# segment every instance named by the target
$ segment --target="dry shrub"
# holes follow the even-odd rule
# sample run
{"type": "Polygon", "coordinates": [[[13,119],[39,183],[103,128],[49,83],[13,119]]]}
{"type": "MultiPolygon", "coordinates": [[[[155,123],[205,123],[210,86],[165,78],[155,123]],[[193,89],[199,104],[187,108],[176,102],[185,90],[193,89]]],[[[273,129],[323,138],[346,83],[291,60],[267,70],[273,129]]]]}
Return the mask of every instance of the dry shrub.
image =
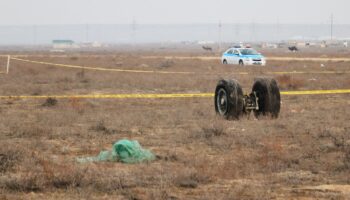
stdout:
{"type": "Polygon", "coordinates": [[[201,126],[201,131],[198,136],[206,139],[210,139],[214,137],[219,137],[228,135],[226,131],[227,127],[227,125],[220,119],[214,119],[216,120],[212,120],[210,123],[206,123],[202,125],[201,126]]]}
{"type": "Polygon", "coordinates": [[[81,71],[76,73],[76,79],[81,83],[86,83],[84,84],[89,83],[89,79],[86,78],[86,76],[85,69],[81,69],[81,71]]]}
{"type": "Polygon", "coordinates": [[[218,137],[223,136],[228,134],[225,131],[224,127],[218,125],[214,125],[210,127],[203,127],[202,130],[202,136],[207,139],[209,139],[213,137],[218,137]]]}
{"type": "Polygon", "coordinates": [[[11,148],[11,145],[9,144],[5,144],[7,145],[1,145],[0,148],[0,174],[3,173],[5,173],[13,169],[16,164],[21,160],[23,152],[21,151],[23,150],[15,149],[11,148]]]}
{"type": "Polygon", "coordinates": [[[277,167],[278,162],[279,162],[282,155],[281,153],[283,149],[280,143],[278,142],[265,142],[265,143],[262,150],[261,149],[260,165],[265,168],[273,168],[277,167]]]}
{"type": "Polygon", "coordinates": [[[21,160],[17,162],[16,167],[16,173],[9,173],[5,176],[0,176],[0,188],[7,190],[19,192],[39,191],[42,190],[45,186],[45,179],[41,177],[39,168],[36,161],[37,161],[36,157],[32,157],[32,155],[27,151],[23,151],[23,155],[21,160]]]}
{"type": "Polygon", "coordinates": [[[265,200],[274,199],[272,194],[271,188],[265,185],[258,185],[251,183],[247,183],[243,184],[238,184],[230,190],[230,194],[223,198],[223,199],[240,200],[265,200]]]}
{"type": "Polygon", "coordinates": [[[7,176],[0,176],[0,187],[8,190],[20,192],[43,191],[49,188],[66,189],[70,188],[79,187],[82,185],[86,170],[78,167],[74,165],[60,164],[54,163],[43,158],[33,154],[31,158],[27,158],[21,161],[21,164],[17,168],[17,174],[10,174],[7,176]]]}
{"type": "Polygon", "coordinates": [[[37,173],[27,172],[29,173],[8,176],[4,176],[0,177],[0,187],[4,189],[16,192],[29,192],[34,191],[32,192],[42,191],[45,187],[45,181],[43,177],[42,177],[37,173]]]}
{"type": "Polygon", "coordinates": [[[215,120],[208,124],[209,123],[202,125],[202,126],[199,132],[192,136],[191,134],[190,138],[197,140],[201,140],[209,146],[214,149],[222,151],[227,151],[231,149],[234,143],[234,140],[232,140],[231,135],[227,133],[228,128],[226,124],[221,120],[215,120]]]}
{"type": "Polygon", "coordinates": [[[58,101],[57,99],[50,97],[46,99],[45,102],[41,105],[44,107],[52,107],[56,105],[57,105],[58,101]]]}
{"type": "Polygon", "coordinates": [[[107,128],[104,121],[102,120],[98,122],[97,125],[91,127],[90,129],[97,132],[101,132],[108,135],[113,134],[114,134],[118,131],[111,129],[107,128]]]}
{"type": "Polygon", "coordinates": [[[169,162],[175,162],[180,160],[179,156],[175,153],[173,152],[168,152],[167,154],[163,156],[159,155],[157,155],[157,159],[162,160],[169,162]]]}
{"type": "Polygon", "coordinates": [[[171,67],[176,63],[172,60],[168,60],[170,59],[166,60],[162,62],[161,62],[159,66],[161,67],[159,68],[167,68],[171,67]]]}
{"type": "Polygon", "coordinates": [[[289,75],[280,75],[282,76],[277,76],[276,78],[278,82],[278,87],[279,85],[280,89],[294,89],[292,90],[303,88],[301,87],[305,86],[305,81],[299,78],[292,77],[289,75]]]}
{"type": "Polygon", "coordinates": [[[71,61],[75,61],[79,60],[79,57],[77,56],[71,56],[70,59],[71,61]]]}
{"type": "Polygon", "coordinates": [[[188,188],[197,188],[199,184],[206,184],[210,182],[211,180],[211,178],[202,173],[199,173],[195,171],[191,170],[181,173],[177,174],[174,180],[175,185],[179,187],[188,188]]]}
{"type": "Polygon", "coordinates": [[[81,71],[76,73],[76,78],[80,79],[84,79],[85,77],[85,71],[83,68],[81,71]]]}
{"type": "Polygon", "coordinates": [[[315,150],[310,149],[308,152],[309,155],[314,155],[314,159],[320,159],[320,153],[322,158],[328,154],[340,153],[342,155],[340,159],[333,161],[329,160],[328,167],[332,167],[335,171],[346,171],[350,169],[350,141],[349,128],[332,128],[326,127],[328,128],[320,128],[316,134],[312,135],[315,141],[313,145],[315,150]]]}
{"type": "Polygon", "coordinates": [[[17,123],[15,124],[10,126],[10,131],[9,136],[19,138],[38,138],[46,136],[52,135],[53,131],[51,127],[47,126],[41,126],[37,124],[29,124],[21,123],[17,123]]]}
{"type": "Polygon", "coordinates": [[[107,193],[112,193],[118,191],[120,191],[124,195],[129,196],[130,190],[131,189],[136,187],[139,186],[139,183],[135,176],[129,176],[123,172],[116,172],[113,170],[92,167],[87,169],[85,174],[83,187],[92,187],[95,191],[107,193]]]}
{"type": "Polygon", "coordinates": [[[180,186],[178,187],[189,188],[197,188],[198,186],[198,181],[197,181],[195,176],[189,175],[191,176],[178,177],[176,181],[176,185],[180,186]]]}
{"type": "Polygon", "coordinates": [[[42,92],[41,88],[35,88],[33,92],[32,91],[32,95],[37,96],[38,96],[43,93],[42,92]]]}
{"type": "Polygon", "coordinates": [[[72,187],[77,187],[81,186],[83,178],[84,178],[85,174],[85,169],[81,169],[74,165],[60,164],[50,162],[41,158],[42,159],[38,159],[39,163],[39,164],[42,168],[44,177],[47,182],[46,184],[49,186],[56,188],[61,188],[66,189],[72,187]]]}
{"type": "Polygon", "coordinates": [[[349,144],[345,147],[344,152],[344,156],[343,160],[344,166],[344,170],[349,171],[350,169],[350,144],[349,144]]]}
{"type": "Polygon", "coordinates": [[[295,155],[291,152],[287,152],[281,140],[277,139],[274,139],[274,141],[267,141],[263,142],[263,146],[260,151],[258,159],[259,166],[261,166],[261,170],[264,172],[279,172],[285,170],[289,168],[298,166],[300,161],[299,162],[299,157],[295,157],[295,155]]]}
{"type": "Polygon", "coordinates": [[[75,110],[80,114],[83,114],[85,109],[85,107],[83,103],[80,98],[70,98],[70,103],[71,107],[75,110]]]}

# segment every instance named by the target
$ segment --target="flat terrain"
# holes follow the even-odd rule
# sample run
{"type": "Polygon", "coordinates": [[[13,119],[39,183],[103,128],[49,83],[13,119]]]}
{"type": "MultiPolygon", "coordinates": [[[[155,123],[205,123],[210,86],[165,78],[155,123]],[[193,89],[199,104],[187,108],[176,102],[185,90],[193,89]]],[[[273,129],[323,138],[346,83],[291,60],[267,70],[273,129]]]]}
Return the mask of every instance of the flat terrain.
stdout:
{"type": "MultiPolygon", "coordinates": [[[[30,99],[8,98],[0,99],[0,199],[216,199],[346,199],[350,199],[350,94],[336,94],[331,95],[297,96],[283,96],[280,117],[274,121],[268,118],[255,119],[253,115],[237,121],[227,121],[216,116],[212,98],[152,99],[81,99],[77,98],[57,99],[57,103],[47,103],[45,99],[30,99]],[[97,155],[101,150],[110,149],[114,142],[124,138],[138,140],[143,147],[151,150],[159,157],[155,162],[131,165],[119,163],[77,163],[76,158],[97,155]]],[[[276,78],[282,91],[337,89],[350,89],[350,62],[345,60],[330,61],[322,60],[270,60],[266,67],[249,66],[245,67],[222,65],[217,60],[205,59],[175,59],[182,56],[202,57],[215,56],[211,53],[170,51],[135,51],[129,51],[72,53],[63,55],[44,52],[26,52],[24,59],[81,66],[148,71],[192,72],[188,74],[136,73],[75,69],[30,63],[15,60],[11,61],[10,75],[0,74],[0,96],[39,95],[184,93],[209,93],[214,91],[217,81],[221,78],[235,78],[241,83],[246,93],[250,92],[255,77],[264,76],[276,78]],[[279,74],[270,72],[304,72],[292,74],[279,74]],[[321,73],[326,71],[335,73],[321,73]]],[[[337,54],[326,52],[310,52],[303,54],[265,52],[269,57],[314,58],[349,58],[350,51],[337,54]]],[[[1,67],[6,59],[0,58],[1,67]]],[[[24,52],[11,52],[20,55],[24,52]]]]}

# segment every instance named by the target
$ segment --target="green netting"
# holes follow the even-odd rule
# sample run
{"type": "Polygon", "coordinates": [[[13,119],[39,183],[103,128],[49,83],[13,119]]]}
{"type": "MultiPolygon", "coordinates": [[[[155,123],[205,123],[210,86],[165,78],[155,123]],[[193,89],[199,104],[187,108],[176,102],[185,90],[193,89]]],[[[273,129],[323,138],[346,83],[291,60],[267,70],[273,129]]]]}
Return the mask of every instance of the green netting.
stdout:
{"type": "Polygon", "coordinates": [[[98,162],[105,161],[114,162],[119,161],[125,163],[138,163],[147,161],[151,161],[155,159],[155,155],[153,153],[148,150],[143,149],[140,144],[136,141],[124,140],[120,140],[114,144],[111,151],[101,151],[99,155],[97,157],[93,157],[79,158],[76,160],[83,163],[88,162],[98,162]]]}

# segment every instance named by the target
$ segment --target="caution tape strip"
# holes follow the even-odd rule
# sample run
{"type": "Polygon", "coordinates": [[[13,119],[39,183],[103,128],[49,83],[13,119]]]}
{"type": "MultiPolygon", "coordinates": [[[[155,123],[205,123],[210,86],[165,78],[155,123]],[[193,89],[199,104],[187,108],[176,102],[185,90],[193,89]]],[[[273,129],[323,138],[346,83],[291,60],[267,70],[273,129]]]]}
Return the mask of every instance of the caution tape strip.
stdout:
{"type": "MultiPolygon", "coordinates": [[[[75,65],[60,64],[47,62],[29,60],[25,59],[11,57],[11,60],[15,60],[25,62],[37,64],[48,65],[52,66],[69,68],[82,69],[90,70],[105,71],[119,72],[140,73],[148,73],[169,74],[188,74],[190,75],[195,74],[210,75],[214,75],[214,73],[208,73],[186,72],[164,71],[144,70],[140,70],[118,69],[107,68],[97,67],[90,67],[75,65]]],[[[262,73],[279,75],[288,74],[350,74],[350,71],[331,71],[326,71],[288,71],[264,72],[262,73]]],[[[248,75],[251,73],[245,72],[231,72],[233,73],[228,73],[226,74],[244,75],[248,75]]]]}
{"type": "Polygon", "coordinates": [[[303,57],[268,57],[267,60],[280,61],[306,61],[323,62],[345,62],[350,61],[350,58],[323,58],[307,57],[301,58],[303,57]]]}
{"type": "Polygon", "coordinates": [[[334,94],[348,94],[350,93],[350,89],[342,89],[340,90],[317,90],[301,91],[282,91],[281,94],[284,95],[317,95],[334,94]]]}
{"type": "Polygon", "coordinates": [[[168,74],[195,74],[195,72],[182,72],[164,71],[145,70],[134,70],[120,69],[116,69],[97,67],[90,67],[74,65],[60,64],[45,62],[39,61],[35,61],[17,58],[12,57],[11,60],[15,60],[25,62],[38,64],[55,66],[60,67],[72,68],[79,69],[95,70],[100,71],[106,71],[121,72],[140,73],[149,73],[168,74]]]}
{"type": "Polygon", "coordinates": [[[199,93],[197,94],[101,94],[79,95],[50,95],[28,96],[0,96],[0,99],[12,99],[10,98],[19,99],[39,99],[49,98],[66,99],[71,98],[92,99],[147,99],[168,98],[185,98],[206,97],[213,97],[213,93],[199,93]]]}
{"type": "MultiPolygon", "coordinates": [[[[321,61],[325,62],[329,61],[334,62],[343,62],[350,61],[350,58],[329,58],[301,57],[268,57],[266,58],[267,60],[278,61],[321,61]]],[[[201,60],[218,60],[222,59],[220,57],[210,56],[143,56],[140,58],[149,59],[157,59],[161,58],[168,59],[189,60],[196,60],[194,59],[201,60]]]]}
{"type": "MultiPolygon", "coordinates": [[[[0,96],[0,99],[43,99],[48,98],[67,99],[71,98],[92,99],[147,99],[170,98],[195,98],[214,97],[213,93],[184,93],[182,94],[100,94],[78,95],[50,95],[28,96],[25,95],[21,96],[0,96]]],[[[344,89],[342,90],[319,90],[297,91],[282,91],[280,95],[314,95],[337,94],[350,94],[350,89],[344,89]]]]}
{"type": "MultiPolygon", "coordinates": [[[[279,57],[275,56],[271,56],[266,58],[267,60],[278,61],[305,61],[332,62],[346,62],[350,61],[350,58],[346,57],[334,57],[330,58],[324,57],[285,57],[281,56],[279,57]]],[[[140,58],[147,59],[170,59],[187,60],[191,60],[195,59],[202,60],[218,60],[222,59],[218,56],[140,56],[140,58]]],[[[71,55],[63,55],[43,54],[18,54],[13,56],[18,57],[22,57],[26,58],[33,57],[40,57],[44,58],[48,57],[55,58],[68,58],[73,56],[71,55]]],[[[110,56],[115,56],[111,54],[104,55],[94,54],[90,54],[88,55],[77,55],[80,57],[86,57],[93,58],[105,56],[107,57],[110,56]]],[[[1,54],[0,57],[4,57],[9,55],[5,55],[1,54]]]]}
{"type": "Polygon", "coordinates": [[[305,72],[299,71],[292,71],[288,72],[265,72],[268,74],[282,75],[285,74],[350,74],[350,71],[303,71],[305,72]]]}

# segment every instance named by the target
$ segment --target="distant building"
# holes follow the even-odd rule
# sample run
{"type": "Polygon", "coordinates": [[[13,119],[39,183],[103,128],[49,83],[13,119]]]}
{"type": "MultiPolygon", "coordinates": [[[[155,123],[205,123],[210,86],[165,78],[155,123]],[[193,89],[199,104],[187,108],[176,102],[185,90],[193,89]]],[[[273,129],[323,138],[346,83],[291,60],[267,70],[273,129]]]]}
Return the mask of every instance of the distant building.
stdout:
{"type": "Polygon", "coordinates": [[[213,41],[198,41],[198,44],[201,45],[215,44],[215,42],[213,41]]]}
{"type": "Polygon", "coordinates": [[[80,47],[73,42],[75,41],[69,40],[53,40],[52,42],[54,50],[55,49],[65,49],[78,48],[80,47]]]}
{"type": "Polygon", "coordinates": [[[274,49],[278,48],[278,45],[273,43],[264,43],[260,46],[263,48],[270,48],[274,49]]]}
{"type": "Polygon", "coordinates": [[[305,42],[297,42],[296,45],[298,47],[306,47],[307,45],[307,43],[305,42]]]}
{"type": "Polygon", "coordinates": [[[81,47],[84,48],[99,48],[104,47],[104,45],[98,42],[85,42],[81,44],[81,47]]]}

